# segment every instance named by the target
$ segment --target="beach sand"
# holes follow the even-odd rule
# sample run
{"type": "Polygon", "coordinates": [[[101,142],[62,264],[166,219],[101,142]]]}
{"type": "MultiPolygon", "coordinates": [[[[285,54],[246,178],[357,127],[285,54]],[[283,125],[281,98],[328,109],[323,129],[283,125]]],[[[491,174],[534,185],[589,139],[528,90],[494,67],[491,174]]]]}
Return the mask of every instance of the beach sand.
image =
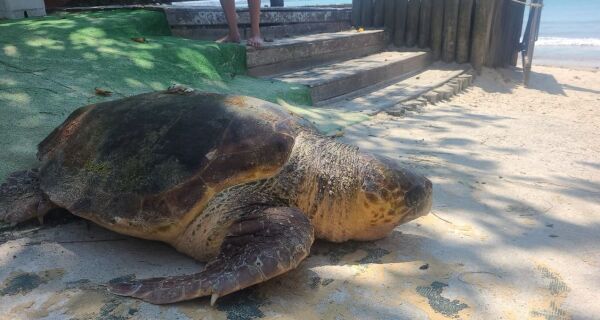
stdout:
{"type": "Polygon", "coordinates": [[[78,220],[57,226],[29,227],[0,233],[0,318],[104,318],[283,319],[496,319],[591,319],[599,316],[600,259],[600,72],[535,66],[530,88],[523,88],[519,70],[485,70],[467,91],[446,102],[426,106],[403,117],[393,117],[382,113],[363,123],[346,128],[341,140],[358,145],[361,149],[394,158],[431,178],[434,184],[434,208],[431,214],[397,228],[389,237],[373,243],[315,244],[310,257],[296,270],[266,283],[221,299],[216,308],[211,308],[206,299],[168,306],[154,306],[136,300],[110,296],[98,285],[120,276],[150,277],[194,272],[201,266],[162,244],[123,237],[78,220]]]}
{"type": "Polygon", "coordinates": [[[368,123],[347,129],[345,141],[358,145],[363,149],[392,157],[417,168],[433,180],[435,193],[433,214],[419,222],[399,229],[406,233],[428,238],[425,251],[443,261],[456,298],[468,300],[474,318],[494,319],[521,319],[537,316],[548,319],[591,319],[599,316],[600,262],[600,72],[535,66],[529,89],[521,85],[521,73],[516,70],[485,70],[468,91],[447,102],[425,108],[400,119],[382,114],[368,123]],[[464,277],[475,277],[472,282],[464,277]]]}

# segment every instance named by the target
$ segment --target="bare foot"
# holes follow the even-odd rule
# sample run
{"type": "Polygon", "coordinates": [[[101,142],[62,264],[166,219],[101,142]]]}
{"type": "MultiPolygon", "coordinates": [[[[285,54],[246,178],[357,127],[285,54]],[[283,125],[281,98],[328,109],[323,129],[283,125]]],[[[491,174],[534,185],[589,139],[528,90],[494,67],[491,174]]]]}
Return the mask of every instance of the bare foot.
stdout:
{"type": "Polygon", "coordinates": [[[247,45],[255,48],[259,48],[263,46],[264,42],[264,40],[259,36],[253,36],[247,39],[247,45]]]}
{"type": "Polygon", "coordinates": [[[239,34],[237,35],[228,35],[215,41],[215,42],[220,43],[240,43],[241,39],[239,34]]]}

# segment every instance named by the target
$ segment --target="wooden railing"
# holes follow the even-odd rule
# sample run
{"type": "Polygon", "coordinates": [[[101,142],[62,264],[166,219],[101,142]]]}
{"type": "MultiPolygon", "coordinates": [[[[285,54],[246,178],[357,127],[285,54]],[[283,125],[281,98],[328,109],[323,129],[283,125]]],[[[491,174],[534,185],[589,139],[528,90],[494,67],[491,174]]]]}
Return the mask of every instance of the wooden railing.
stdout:
{"type": "Polygon", "coordinates": [[[497,67],[516,65],[518,55],[525,8],[523,1],[515,0],[353,0],[352,22],[355,27],[372,28],[385,28],[390,35],[390,41],[397,47],[408,47],[431,48],[434,59],[448,62],[471,63],[476,70],[480,70],[482,66],[497,67]]]}

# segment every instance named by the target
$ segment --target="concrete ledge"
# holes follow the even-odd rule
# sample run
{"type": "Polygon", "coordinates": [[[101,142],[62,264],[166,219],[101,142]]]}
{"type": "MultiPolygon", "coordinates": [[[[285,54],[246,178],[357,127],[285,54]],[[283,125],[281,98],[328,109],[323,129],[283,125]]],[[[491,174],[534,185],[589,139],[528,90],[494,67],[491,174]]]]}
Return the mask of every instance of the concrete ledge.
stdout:
{"type": "Polygon", "coordinates": [[[166,6],[162,5],[145,5],[142,4],[138,5],[117,5],[97,6],[75,7],[55,7],[47,10],[50,12],[62,11],[69,12],[98,11],[123,10],[141,10],[139,9],[148,10],[163,11],[166,6]]]}
{"type": "MultiPolygon", "coordinates": [[[[273,24],[313,23],[318,22],[338,22],[343,21],[350,22],[351,9],[347,8],[321,8],[299,7],[289,7],[287,8],[265,8],[261,9],[261,24],[266,25],[273,24]]],[[[164,8],[168,22],[172,26],[177,26],[226,25],[226,20],[223,11],[220,7],[191,7],[169,6],[164,8]]],[[[239,24],[250,24],[250,18],[247,8],[241,8],[237,10],[239,24]]]]}
{"type": "Polygon", "coordinates": [[[0,0],[0,18],[17,19],[25,18],[30,17],[38,17],[46,15],[45,5],[43,0],[0,0]]]}
{"type": "MultiPolygon", "coordinates": [[[[309,34],[346,31],[351,28],[350,22],[343,21],[341,22],[328,22],[316,23],[294,24],[289,24],[266,26],[261,26],[261,33],[265,39],[276,39],[309,34]]],[[[215,40],[220,38],[227,34],[228,28],[219,26],[215,27],[209,26],[172,26],[171,28],[173,35],[185,38],[200,40],[215,40]]],[[[250,36],[250,27],[240,27],[241,36],[245,39],[250,36]]]]}

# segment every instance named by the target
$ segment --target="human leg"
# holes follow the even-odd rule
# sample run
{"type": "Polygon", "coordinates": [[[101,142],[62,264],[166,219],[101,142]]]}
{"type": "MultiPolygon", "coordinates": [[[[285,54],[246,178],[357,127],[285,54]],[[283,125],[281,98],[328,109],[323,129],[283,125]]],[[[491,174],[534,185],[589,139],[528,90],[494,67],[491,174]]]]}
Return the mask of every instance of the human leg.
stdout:
{"type": "Polygon", "coordinates": [[[218,42],[227,42],[240,43],[240,35],[237,23],[237,17],[235,5],[235,0],[220,0],[220,2],[224,11],[225,15],[228,25],[229,31],[228,35],[216,41],[218,42]]]}
{"type": "Polygon", "coordinates": [[[247,40],[249,45],[255,47],[259,47],[263,45],[264,41],[261,36],[259,25],[260,23],[260,0],[248,0],[248,3],[251,21],[251,36],[247,40]]]}

